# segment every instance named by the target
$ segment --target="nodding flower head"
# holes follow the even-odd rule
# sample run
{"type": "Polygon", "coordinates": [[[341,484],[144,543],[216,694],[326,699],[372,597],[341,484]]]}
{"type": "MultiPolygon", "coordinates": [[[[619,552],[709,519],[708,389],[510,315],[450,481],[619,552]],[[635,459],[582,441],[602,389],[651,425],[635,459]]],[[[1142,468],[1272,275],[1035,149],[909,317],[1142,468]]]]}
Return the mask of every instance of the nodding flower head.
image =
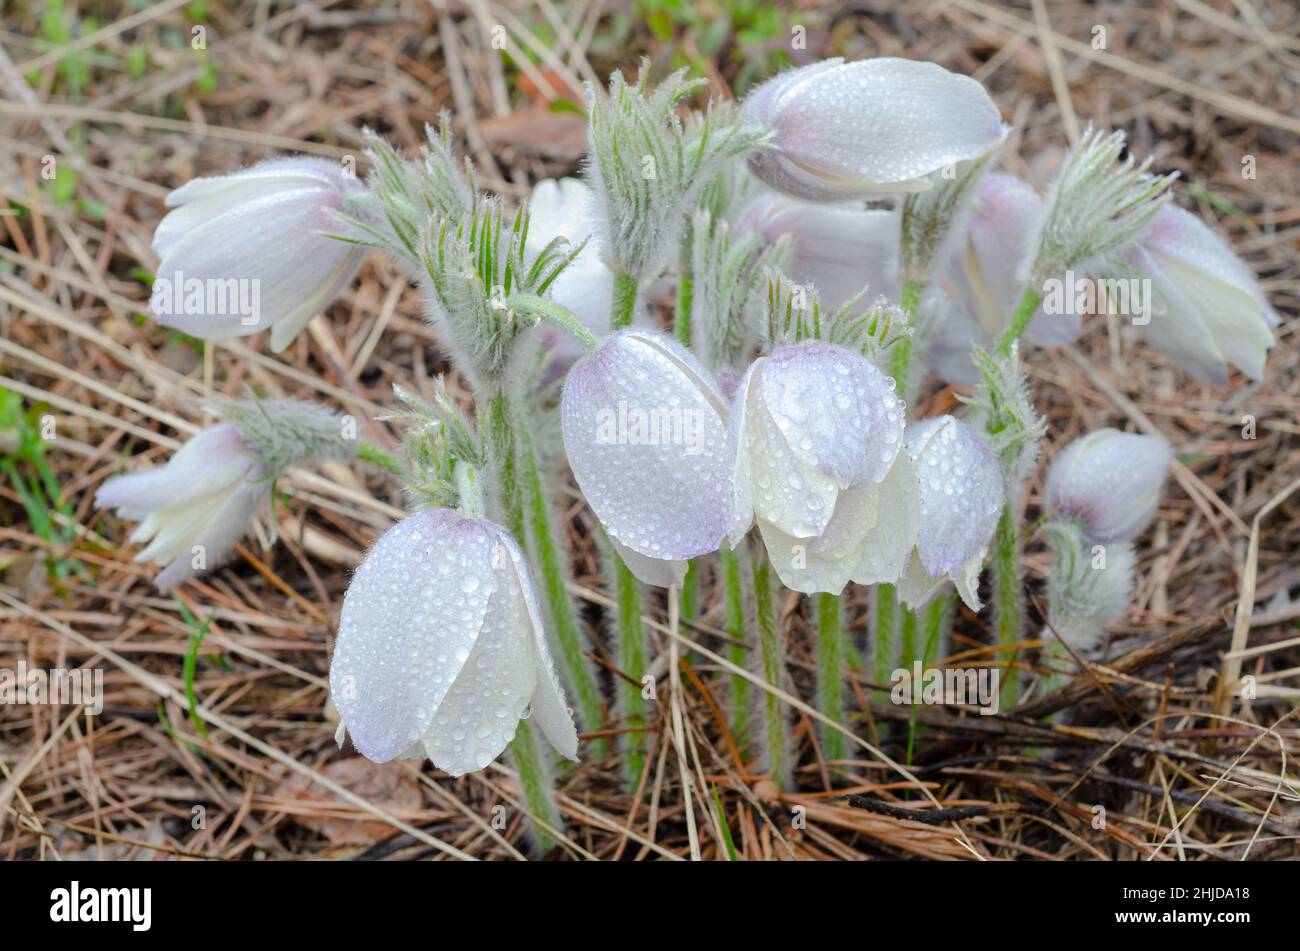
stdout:
{"type": "Polygon", "coordinates": [[[979,82],[930,63],[894,58],[878,58],[846,63],[836,58],[782,73],[753,90],[744,105],[744,118],[775,133],[772,144],[751,157],[750,168],[766,184],[795,196],[813,201],[836,201],[876,194],[920,191],[932,186],[927,177],[949,165],[983,156],[1003,140],[1004,131],[999,111],[979,82]]]}
{"type": "Polygon", "coordinates": [[[837,592],[850,580],[865,583],[895,580],[915,540],[919,515],[915,474],[902,452],[904,410],[890,379],[863,358],[843,348],[817,341],[782,347],[753,363],[741,382],[733,411],[732,428],[736,450],[734,519],[730,535],[735,545],[756,521],[773,564],[783,583],[796,590],[837,592]]]}
{"type": "Polygon", "coordinates": [[[947,578],[953,582],[962,598],[973,610],[979,611],[978,578],[1004,502],[1003,475],[994,454],[974,427],[949,415],[913,423],[907,429],[906,444],[920,484],[921,524],[917,543],[899,592],[915,608],[929,599],[947,578]]]}
{"type": "Polygon", "coordinates": [[[1159,210],[1129,260],[1136,269],[1150,277],[1163,306],[1139,332],[1200,380],[1221,385],[1227,382],[1229,362],[1236,365],[1257,381],[1262,375],[1268,350],[1274,343],[1278,318],[1253,275],[1226,243],[1196,216],[1171,204],[1159,210]]]}
{"type": "Polygon", "coordinates": [[[632,571],[648,583],[664,585],[681,580],[686,560],[718,549],[725,534],[731,509],[728,482],[730,459],[726,401],[705,369],[677,341],[657,332],[633,329],[616,333],[569,371],[562,397],[563,440],[570,465],[587,501],[632,571]]]}
{"type": "Polygon", "coordinates": [[[323,310],[356,275],[365,252],[355,245],[327,236],[344,230],[333,214],[343,208],[346,197],[364,188],[342,165],[322,159],[290,158],[263,162],[231,175],[195,179],[167,195],[166,204],[171,210],[155,231],[154,248],[161,257],[151,298],[151,310],[161,324],[203,339],[222,339],[247,335],[270,327],[272,350],[283,350],[311,317],[323,310]]]}
{"type": "Polygon", "coordinates": [[[205,429],[179,449],[166,465],[142,472],[112,477],[96,492],[95,507],[116,509],[121,517],[141,522],[129,539],[133,543],[149,542],[135,557],[136,562],[151,561],[165,566],[154,582],[162,592],[221,563],[233,549],[236,541],[252,527],[253,518],[270,491],[269,470],[232,423],[224,422],[205,429]]]}
{"type": "Polygon", "coordinates": [[[443,508],[413,513],[386,532],[364,558],[345,595],[330,673],[330,694],[341,717],[339,740],[348,733],[360,753],[375,762],[428,756],[437,767],[455,776],[486,767],[511,743],[521,719],[530,717],[561,755],[576,760],[577,734],[552,664],[527,563],[515,540],[496,524],[443,508]]]}
{"type": "Polygon", "coordinates": [[[1062,518],[1077,520],[1088,540],[1104,543],[1132,540],[1144,529],[1156,510],[1161,490],[1172,456],[1168,444],[1161,437],[1126,433],[1107,427],[1073,441],[1053,460],[1045,483],[1045,508],[1062,518]]]}

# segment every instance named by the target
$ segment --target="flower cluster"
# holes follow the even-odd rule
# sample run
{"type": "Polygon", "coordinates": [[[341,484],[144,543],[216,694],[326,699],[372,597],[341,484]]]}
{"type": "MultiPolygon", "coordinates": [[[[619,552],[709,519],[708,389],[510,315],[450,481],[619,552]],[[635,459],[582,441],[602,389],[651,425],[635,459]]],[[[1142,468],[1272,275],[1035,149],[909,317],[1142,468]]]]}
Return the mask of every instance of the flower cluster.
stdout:
{"type": "MultiPolygon", "coordinates": [[[[646,75],[587,89],[590,153],[583,178],[539,182],[522,208],[481,190],[471,164],[457,160],[446,121],[410,159],[371,135],[367,181],[319,160],[281,159],[177,189],[156,235],[160,279],[253,280],[261,295],[252,317],[221,312],[203,298],[177,315],[156,288],[159,321],[198,336],[219,339],[269,328],[277,351],[348,285],[368,247],[388,253],[421,289],[431,326],[473,393],[471,414],[440,383],[432,401],[404,391],[405,462],[340,442],[336,418],[300,404],[269,401],[225,405],[225,421],[197,435],[163,469],[109,480],[97,502],[141,523],[132,541],[151,541],[138,557],[165,563],[160,588],[216,565],[248,526],[276,476],[306,459],[361,454],[400,478],[413,510],[367,552],[345,596],[329,682],[340,734],[373,761],[424,755],[452,775],[483,768],[509,747],[534,816],[552,830],[562,823],[538,730],[564,758],[578,756],[577,722],[596,732],[612,707],[633,721],[649,643],[642,626],[644,584],[690,594],[684,610],[697,610],[699,568],[719,558],[717,597],[739,652],[773,688],[784,689],[775,584],[816,597],[824,714],[844,724],[839,596],[851,584],[873,586],[876,681],[888,680],[890,664],[928,658],[958,597],[974,613],[992,597],[994,636],[1011,650],[1023,640],[1026,609],[1020,550],[1039,531],[1055,557],[1047,586],[1048,624],[1074,648],[1088,650],[1126,608],[1136,566],[1130,542],[1152,517],[1172,454],[1163,439],[1099,429],[1056,453],[1040,495],[1042,526],[1025,524],[1044,427],[1028,389],[1027,347],[1068,344],[1087,328],[1087,313],[1061,308],[1060,282],[1100,287],[1109,305],[1120,281],[1146,281],[1156,305],[1138,332],[1202,380],[1225,382],[1231,364],[1258,379],[1278,321],[1252,274],[1207,225],[1172,203],[1172,180],[1125,153],[1124,133],[1086,132],[1045,191],[996,170],[1008,133],[1002,113],[978,82],[926,62],[881,59],[815,62],[770,78],[741,103],[682,114],[697,85],[676,73],[652,92],[646,75]],[[602,695],[553,512],[561,444],[610,570],[609,629],[623,674],[617,706],[602,695]],[[927,371],[960,387],[957,404],[923,402],[927,371]],[[671,333],[655,305],[665,275],[678,291],[671,333]]],[[[769,696],[762,729],[749,731],[777,783],[790,776],[782,714],[769,696]]],[[[622,744],[635,763],[637,730],[622,744]]]]}

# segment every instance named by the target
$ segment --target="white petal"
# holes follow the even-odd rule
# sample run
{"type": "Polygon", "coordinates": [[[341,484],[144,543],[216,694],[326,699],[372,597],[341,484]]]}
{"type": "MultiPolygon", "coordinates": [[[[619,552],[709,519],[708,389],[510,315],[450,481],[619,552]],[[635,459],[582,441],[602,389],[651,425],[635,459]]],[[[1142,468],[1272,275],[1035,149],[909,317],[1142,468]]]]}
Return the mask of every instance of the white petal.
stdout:
{"type": "Polygon", "coordinates": [[[359,752],[377,763],[391,760],[425,735],[439,707],[474,649],[497,581],[493,554],[498,551],[495,534],[483,522],[467,519],[450,510],[419,510],[388,530],[364,558],[345,595],[330,672],[331,696],[359,752]]]}
{"type": "Polygon", "coordinates": [[[731,477],[732,497],[732,516],[727,535],[730,545],[734,548],[749,530],[754,520],[754,507],[752,491],[753,470],[748,432],[750,425],[752,391],[751,384],[758,369],[764,360],[760,359],[751,364],[740,381],[732,405],[729,434],[734,454],[731,477]]]}
{"type": "Polygon", "coordinates": [[[1045,500],[1048,509],[1061,516],[1080,519],[1087,536],[1097,542],[1128,541],[1140,533],[1154,513],[1171,458],[1171,449],[1161,437],[1124,433],[1106,427],[1073,441],[1052,461],[1045,484],[1045,500]]]}
{"type": "Polygon", "coordinates": [[[978,595],[979,579],[987,552],[986,548],[982,548],[967,561],[965,565],[951,576],[957,591],[962,600],[973,612],[977,613],[981,610],[982,604],[978,595]]]}
{"type": "Polygon", "coordinates": [[[944,579],[936,579],[927,572],[915,550],[906,562],[903,572],[896,583],[897,592],[900,599],[913,610],[917,610],[926,604],[946,583],[944,579]]]}
{"type": "Polygon", "coordinates": [[[184,547],[174,559],[169,556],[158,556],[154,559],[160,563],[171,562],[153,581],[160,591],[168,591],[184,580],[205,571],[211,571],[223,563],[234,549],[235,543],[252,529],[254,517],[270,492],[270,485],[264,481],[249,480],[242,483],[209,512],[196,534],[184,538],[184,547]],[[204,552],[204,569],[193,568],[193,556],[196,546],[204,552]]]}
{"type": "Polygon", "coordinates": [[[626,565],[639,580],[646,584],[665,588],[682,585],[689,563],[683,560],[665,560],[649,558],[630,549],[611,537],[610,542],[626,565]]]}
{"type": "Polygon", "coordinates": [[[916,543],[921,524],[920,493],[916,475],[908,454],[901,451],[889,473],[879,486],[880,500],[880,519],[861,542],[858,560],[851,577],[858,584],[893,583],[903,571],[916,543]]]}
{"type": "Polygon", "coordinates": [[[648,331],[621,331],[571,369],[562,395],[562,419],[565,448],[577,481],[595,514],[612,537],[638,553],[658,559],[688,559],[717,549],[729,525],[733,504],[728,479],[733,462],[725,419],[725,401],[694,358],[671,338],[648,331]]]}
{"type": "Polygon", "coordinates": [[[116,476],[106,481],[96,493],[95,504],[97,508],[117,508],[125,515],[183,505],[192,500],[206,497],[236,483],[247,475],[252,464],[246,448],[233,425],[226,423],[218,423],[203,430],[184,444],[165,465],[126,475],[116,476]]]}

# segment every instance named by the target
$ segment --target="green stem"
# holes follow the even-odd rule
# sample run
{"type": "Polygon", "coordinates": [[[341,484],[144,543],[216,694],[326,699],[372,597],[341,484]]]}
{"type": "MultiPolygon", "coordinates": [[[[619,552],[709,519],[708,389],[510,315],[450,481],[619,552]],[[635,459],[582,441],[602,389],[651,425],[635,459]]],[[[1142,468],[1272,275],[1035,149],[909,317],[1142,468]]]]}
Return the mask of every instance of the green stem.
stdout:
{"type": "Polygon", "coordinates": [[[453,476],[455,481],[460,509],[466,517],[480,519],[484,517],[484,504],[483,491],[477,469],[472,464],[460,459],[455,465],[453,476]]]}
{"type": "Polygon", "coordinates": [[[685,271],[680,275],[674,320],[674,329],[677,340],[685,347],[690,348],[692,343],[691,309],[693,301],[693,278],[690,273],[685,271]]]}
{"type": "Polygon", "coordinates": [[[682,620],[694,619],[698,612],[699,577],[700,565],[699,559],[691,559],[688,563],[680,594],[681,599],[680,616],[682,620]]]}
{"type": "MultiPolygon", "coordinates": [[[[566,682],[574,691],[583,723],[592,730],[603,720],[599,688],[589,661],[585,654],[575,605],[567,587],[569,575],[561,547],[557,544],[550,508],[549,498],[544,485],[531,436],[524,428],[519,431],[520,461],[522,465],[531,537],[540,567],[550,617],[560,650],[562,666],[566,682]]],[[[604,750],[603,740],[593,745],[593,753],[600,755],[604,750]]]]}
{"type": "Polygon", "coordinates": [[[641,594],[639,581],[611,546],[609,553],[614,572],[617,613],[615,624],[620,668],[634,683],[623,677],[616,678],[619,697],[619,705],[629,732],[625,733],[624,754],[624,770],[629,789],[635,790],[644,767],[645,738],[642,729],[645,724],[645,701],[642,696],[641,678],[645,675],[646,661],[645,637],[641,620],[641,594]]]}
{"type": "Polygon", "coordinates": [[[879,584],[874,587],[873,633],[874,647],[873,656],[872,681],[879,685],[889,684],[892,672],[898,667],[898,644],[899,604],[895,586],[890,584],[879,584]]]}
{"type": "Polygon", "coordinates": [[[918,618],[916,612],[901,603],[898,607],[900,652],[899,659],[899,666],[910,671],[917,656],[917,639],[918,618]]]}
{"type": "MultiPolygon", "coordinates": [[[[783,690],[783,652],[777,624],[771,569],[766,551],[758,551],[753,556],[753,578],[762,675],[768,686],[783,690]]],[[[763,750],[771,781],[780,789],[790,789],[789,765],[786,745],[788,740],[782,700],[770,691],[763,691],[763,750]]]]}
{"type": "Polygon", "coordinates": [[[1016,705],[1018,695],[1018,684],[1014,665],[1016,652],[1009,646],[1021,643],[1024,619],[1024,600],[1021,561],[1020,539],[1014,505],[1008,503],[1003,510],[995,531],[993,559],[993,587],[997,641],[1003,649],[999,653],[1005,664],[1000,694],[1000,708],[1006,710],[1016,705]]]}
{"type": "MultiPolygon", "coordinates": [[[[821,592],[816,596],[818,640],[817,666],[818,672],[818,700],[820,712],[842,726],[846,722],[843,692],[843,638],[843,607],[840,596],[821,592]]],[[[844,760],[846,754],[845,737],[837,730],[823,729],[822,750],[826,761],[844,760]]]]}
{"type": "MultiPolygon", "coordinates": [[[[921,661],[923,671],[927,669],[939,653],[948,612],[955,602],[953,595],[945,591],[934,597],[921,611],[919,615],[912,614],[924,645],[921,661]]],[[[917,721],[918,707],[914,706],[910,720],[907,750],[907,763],[911,763],[915,740],[922,730],[917,721]]],[[[908,660],[907,665],[910,671],[912,662],[908,660]]]]}
{"type": "MultiPolygon", "coordinates": [[[[732,640],[728,647],[728,659],[738,667],[747,667],[747,652],[745,641],[745,598],[739,551],[725,548],[720,552],[723,571],[725,622],[725,629],[732,640]]],[[[732,708],[732,730],[738,740],[748,731],[750,712],[749,680],[738,674],[732,674],[730,681],[730,696],[732,708]]]]}
{"type": "Polygon", "coordinates": [[[625,328],[631,325],[634,313],[637,294],[637,282],[635,278],[628,274],[620,272],[615,274],[612,299],[611,322],[610,327],[611,333],[625,328]]]}
{"type": "Polygon", "coordinates": [[[1012,346],[1020,337],[1030,322],[1042,299],[1041,295],[1033,289],[1026,289],[1020,300],[1004,333],[1000,340],[996,351],[999,356],[1008,356],[1012,346]]]}
{"type": "Polygon", "coordinates": [[[511,757],[519,776],[530,815],[535,820],[528,825],[541,854],[548,852],[555,843],[553,835],[543,827],[542,823],[558,831],[563,831],[563,818],[556,800],[554,779],[542,754],[542,749],[529,722],[521,719],[514,740],[510,743],[511,757]]]}
{"type": "MultiPolygon", "coordinates": [[[[517,451],[512,412],[508,396],[501,390],[489,396],[487,414],[487,448],[495,473],[499,496],[498,501],[506,528],[519,543],[526,543],[520,483],[518,478],[517,451]]],[[[546,823],[558,830],[563,830],[563,820],[555,800],[554,781],[528,721],[520,721],[515,738],[510,744],[511,757],[518,772],[530,814],[538,821],[531,824],[531,830],[542,852],[548,851],[554,839],[538,823],[546,823]]]]}
{"type": "MultiPolygon", "coordinates": [[[[900,341],[894,346],[891,361],[891,374],[894,378],[899,396],[904,399],[910,370],[911,338],[907,337],[900,341]]],[[[910,280],[905,282],[901,290],[900,305],[907,317],[909,328],[914,328],[916,315],[923,289],[918,281],[910,280]]]]}

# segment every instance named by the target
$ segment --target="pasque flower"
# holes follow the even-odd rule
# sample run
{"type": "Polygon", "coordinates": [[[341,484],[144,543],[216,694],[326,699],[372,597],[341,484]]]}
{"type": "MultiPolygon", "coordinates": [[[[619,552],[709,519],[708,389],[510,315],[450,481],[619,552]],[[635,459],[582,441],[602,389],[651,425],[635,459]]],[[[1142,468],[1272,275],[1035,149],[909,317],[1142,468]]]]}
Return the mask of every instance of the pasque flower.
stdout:
{"type": "Polygon", "coordinates": [[[1139,332],[1200,380],[1221,385],[1227,382],[1227,363],[1233,363],[1255,379],[1261,378],[1268,350],[1274,343],[1278,319],[1252,274],[1225,242],[1196,216],[1173,205],[1164,205],[1156,215],[1129,259],[1135,268],[1151,279],[1163,306],[1139,332]]]}
{"type": "Polygon", "coordinates": [[[782,347],[752,363],[740,384],[733,411],[735,516],[729,537],[734,546],[756,521],[773,564],[783,583],[795,590],[837,592],[850,580],[867,583],[895,581],[917,537],[919,514],[916,477],[901,448],[905,415],[889,379],[868,361],[844,348],[811,341],[782,347]]]}
{"type": "MultiPolygon", "coordinates": [[[[970,357],[973,344],[990,350],[1003,331],[1024,290],[1021,271],[1028,255],[1036,252],[1035,235],[1045,212],[1045,201],[1032,186],[1012,176],[991,172],[979,182],[964,244],[950,261],[943,275],[949,291],[946,313],[935,332],[926,357],[927,364],[947,382],[971,386],[980,380],[970,357]]],[[[1081,330],[1080,314],[1045,315],[1040,306],[1025,331],[1025,337],[1038,345],[1051,346],[1073,342],[1081,330]]]]}
{"type": "Polygon", "coordinates": [[[229,401],[219,406],[226,420],[205,429],[182,446],[166,465],[138,473],[116,476],[105,482],[96,493],[95,507],[116,509],[120,517],[141,522],[129,539],[131,543],[149,542],[135,558],[165,566],[154,582],[162,592],[216,567],[228,557],[238,539],[248,532],[276,477],[287,467],[308,458],[345,458],[355,451],[355,440],[345,439],[341,418],[315,404],[286,400],[260,401],[229,401]]]}
{"type": "Polygon", "coordinates": [[[927,176],[951,164],[983,156],[1004,137],[999,111],[979,82],[930,63],[894,58],[878,58],[846,63],[837,58],[785,71],[755,89],[744,103],[745,119],[774,132],[772,144],[751,156],[750,167],[766,184],[797,197],[817,201],[836,201],[876,194],[926,190],[932,185],[927,176]]]}
{"type": "Polygon", "coordinates": [[[910,424],[906,433],[906,448],[915,468],[920,485],[921,525],[916,545],[899,586],[899,593],[913,608],[925,603],[939,588],[945,578],[952,581],[961,597],[975,611],[979,611],[978,578],[1004,502],[1003,474],[994,455],[979,433],[966,422],[947,415],[910,424]]]}
{"type": "Polygon", "coordinates": [[[1171,451],[1165,440],[1157,436],[1124,433],[1112,428],[1103,428],[1073,441],[1052,461],[1045,484],[1045,507],[1059,517],[1079,521],[1085,536],[1091,541],[1102,543],[1130,541],[1140,533],[1154,514],[1171,458],[1171,451]]]}
{"type": "Polygon", "coordinates": [[[565,757],[576,760],[577,734],[549,655],[537,600],[525,558],[515,540],[496,524],[447,509],[425,509],[410,515],[387,531],[366,555],[345,595],[330,673],[330,693],[341,718],[339,740],[350,734],[358,751],[374,762],[428,756],[437,767],[455,776],[486,767],[512,741],[520,719],[531,717],[554,747],[565,757]]]}
{"type": "Polygon", "coordinates": [[[786,234],[791,237],[792,253],[787,272],[792,281],[817,287],[822,303],[831,314],[865,289],[864,306],[882,296],[897,301],[899,293],[898,240],[899,218],[895,211],[865,208],[860,202],[818,203],[803,201],[777,192],[765,191],[747,200],[735,217],[735,228],[738,234],[757,234],[770,244],[786,234]]]}
{"type": "Polygon", "coordinates": [[[633,572],[648,583],[666,586],[679,581],[687,559],[716,550],[726,532],[730,510],[730,459],[726,401],[696,357],[671,338],[657,332],[635,329],[617,332],[571,369],[563,389],[561,412],[565,450],[579,487],[618,551],[633,572]]]}
{"type": "Polygon", "coordinates": [[[184,445],[165,466],[108,480],[95,495],[97,508],[115,508],[121,517],[141,522],[130,537],[131,544],[149,542],[136,556],[136,562],[151,561],[166,566],[154,582],[163,592],[221,562],[250,526],[253,518],[270,491],[266,468],[252,454],[249,446],[230,422],[209,427],[184,445]]]}
{"type": "Polygon", "coordinates": [[[365,251],[328,235],[343,230],[333,214],[343,208],[345,198],[363,188],[340,164],[312,157],[270,160],[230,175],[195,179],[169,194],[165,204],[173,210],[158,225],[153,244],[161,259],[151,298],[151,309],[161,324],[207,340],[243,336],[271,327],[271,349],[283,350],[308,320],[327,306],[357,273],[365,251]]]}

